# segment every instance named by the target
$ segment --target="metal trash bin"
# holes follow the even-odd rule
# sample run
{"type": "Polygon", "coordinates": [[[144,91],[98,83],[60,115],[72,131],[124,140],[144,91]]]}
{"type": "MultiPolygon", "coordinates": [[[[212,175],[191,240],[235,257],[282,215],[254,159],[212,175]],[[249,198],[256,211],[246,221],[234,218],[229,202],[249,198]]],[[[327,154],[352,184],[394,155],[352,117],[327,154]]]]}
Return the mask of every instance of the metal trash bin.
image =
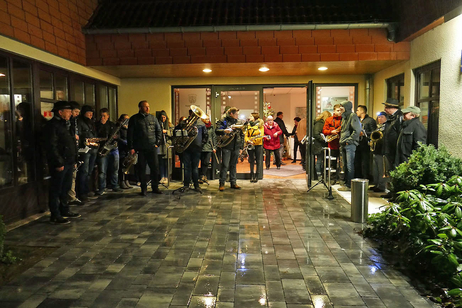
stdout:
{"type": "Polygon", "coordinates": [[[359,223],[363,223],[367,221],[368,215],[368,193],[367,195],[369,180],[367,179],[361,179],[357,178],[351,180],[351,218],[353,222],[359,223]]]}

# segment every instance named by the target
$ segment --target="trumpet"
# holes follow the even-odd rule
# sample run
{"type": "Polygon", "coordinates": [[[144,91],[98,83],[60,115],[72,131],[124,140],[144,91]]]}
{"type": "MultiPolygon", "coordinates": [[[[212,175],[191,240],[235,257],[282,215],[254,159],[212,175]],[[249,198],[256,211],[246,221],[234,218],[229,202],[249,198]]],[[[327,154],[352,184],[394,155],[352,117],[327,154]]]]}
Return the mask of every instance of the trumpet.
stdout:
{"type": "Polygon", "coordinates": [[[85,145],[89,147],[99,147],[100,142],[105,141],[108,139],[106,138],[86,138],[85,141],[85,145]]]}
{"type": "Polygon", "coordinates": [[[136,153],[135,152],[132,156],[129,152],[122,164],[122,170],[124,174],[128,174],[129,171],[132,165],[136,165],[138,161],[138,154],[136,153]]]}
{"type": "Polygon", "coordinates": [[[383,127],[384,126],[380,127],[376,130],[371,133],[370,138],[370,149],[371,151],[375,151],[377,143],[378,142],[383,138],[383,127]]]}

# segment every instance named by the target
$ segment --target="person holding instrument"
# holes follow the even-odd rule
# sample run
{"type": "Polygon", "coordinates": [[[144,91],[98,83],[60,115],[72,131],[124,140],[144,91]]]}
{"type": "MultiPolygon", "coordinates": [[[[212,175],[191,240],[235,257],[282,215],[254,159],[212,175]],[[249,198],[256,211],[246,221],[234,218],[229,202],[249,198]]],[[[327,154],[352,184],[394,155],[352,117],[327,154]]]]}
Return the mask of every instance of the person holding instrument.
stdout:
{"type": "Polygon", "coordinates": [[[203,146],[201,152],[201,163],[200,176],[199,183],[207,183],[207,174],[208,168],[210,164],[210,159],[212,158],[212,154],[216,155],[216,148],[217,140],[215,132],[215,129],[212,124],[209,117],[207,117],[201,120],[204,122],[208,135],[208,140],[203,146]]]}
{"type": "Polygon", "coordinates": [[[259,113],[252,113],[248,124],[247,131],[245,135],[245,143],[247,146],[249,165],[250,163],[250,182],[257,183],[259,179],[263,177],[263,148],[264,126],[264,122],[260,118],[259,113]],[[256,165],[256,168],[253,167],[256,165]]]}

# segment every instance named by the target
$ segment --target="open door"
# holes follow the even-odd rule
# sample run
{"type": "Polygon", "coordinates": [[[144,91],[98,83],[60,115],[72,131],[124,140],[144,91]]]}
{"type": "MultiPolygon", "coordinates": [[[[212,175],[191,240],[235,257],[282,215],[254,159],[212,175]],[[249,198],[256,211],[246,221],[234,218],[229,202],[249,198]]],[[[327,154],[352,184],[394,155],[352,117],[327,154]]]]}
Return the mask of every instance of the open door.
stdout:
{"type": "Polygon", "coordinates": [[[305,144],[306,150],[305,162],[306,168],[306,175],[307,187],[310,188],[311,186],[315,170],[315,162],[314,157],[311,153],[312,151],[313,129],[313,118],[315,114],[316,109],[315,102],[315,86],[313,81],[309,81],[307,85],[307,89],[306,94],[307,92],[306,107],[306,119],[307,135],[305,144]]]}

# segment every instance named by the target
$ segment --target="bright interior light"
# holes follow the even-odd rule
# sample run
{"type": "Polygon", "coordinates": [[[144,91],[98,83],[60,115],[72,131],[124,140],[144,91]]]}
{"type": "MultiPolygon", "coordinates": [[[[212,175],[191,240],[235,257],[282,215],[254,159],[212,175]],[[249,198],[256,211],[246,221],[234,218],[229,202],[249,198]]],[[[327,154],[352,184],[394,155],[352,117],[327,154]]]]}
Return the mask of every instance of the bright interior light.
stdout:
{"type": "Polygon", "coordinates": [[[265,67],[261,67],[259,70],[259,71],[264,72],[270,71],[269,70],[269,68],[265,67]]]}
{"type": "Polygon", "coordinates": [[[212,72],[212,70],[207,68],[202,70],[204,71],[202,72],[208,73],[212,72]]]}
{"type": "Polygon", "coordinates": [[[327,70],[329,68],[325,67],[319,67],[318,70],[323,71],[327,70]]]}
{"type": "Polygon", "coordinates": [[[229,96],[227,97],[230,99],[233,97],[229,96]]]}
{"type": "Polygon", "coordinates": [[[6,75],[2,73],[0,73],[0,77],[5,77],[6,75]]]}

